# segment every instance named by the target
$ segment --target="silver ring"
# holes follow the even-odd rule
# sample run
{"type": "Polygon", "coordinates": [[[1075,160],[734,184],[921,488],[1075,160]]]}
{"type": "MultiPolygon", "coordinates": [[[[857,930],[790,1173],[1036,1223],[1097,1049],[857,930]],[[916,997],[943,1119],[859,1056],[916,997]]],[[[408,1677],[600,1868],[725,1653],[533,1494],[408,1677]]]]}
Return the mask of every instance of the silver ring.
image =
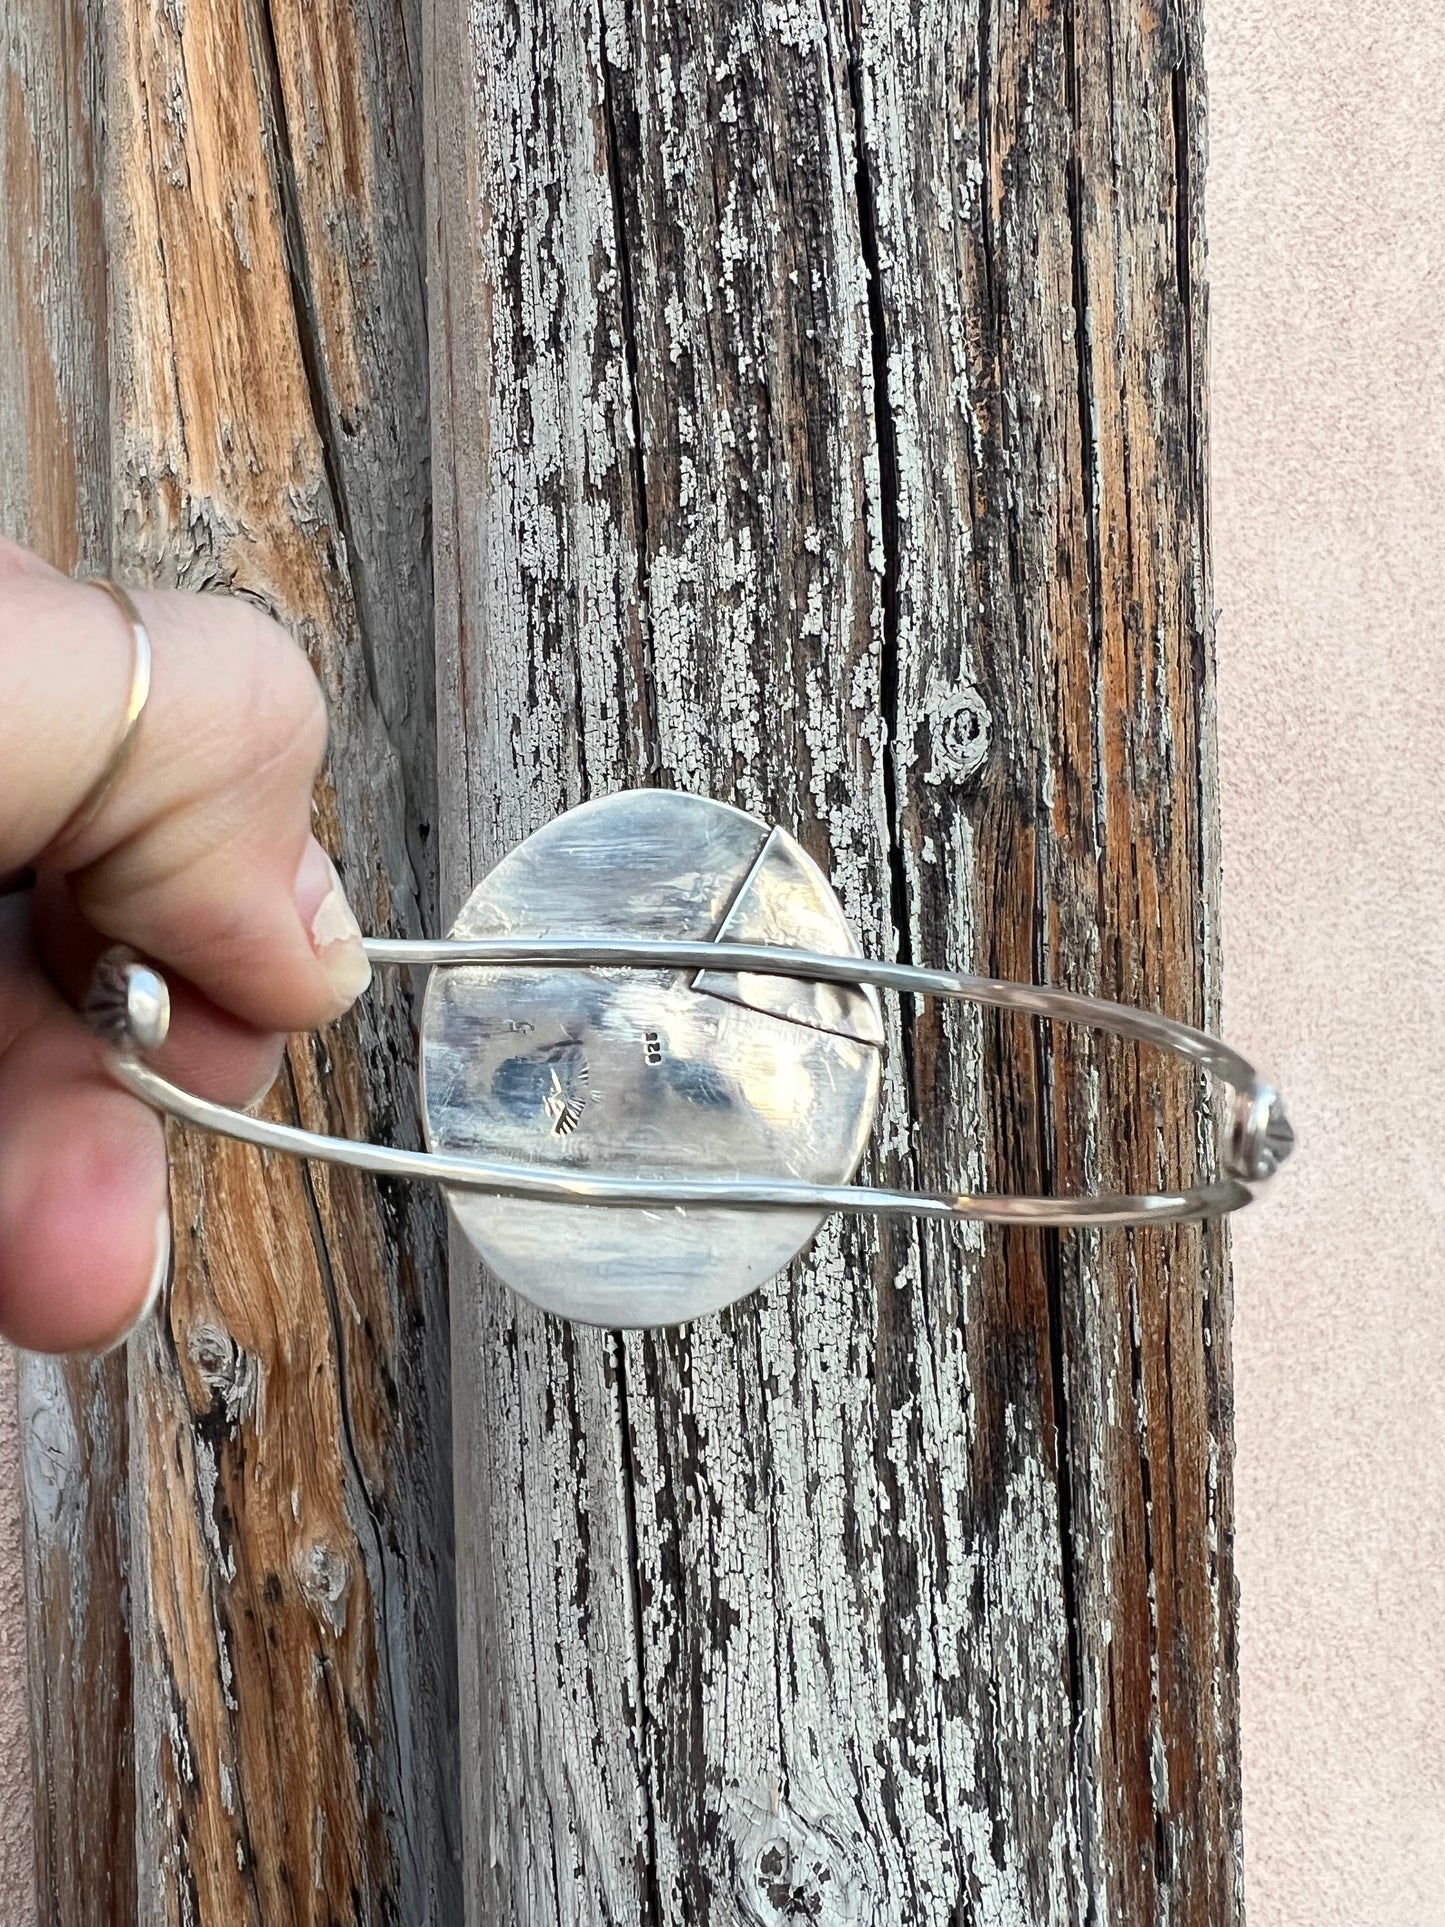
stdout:
{"type": "Polygon", "coordinates": [[[431,968],[423,1025],[422,1100],[431,1149],[418,1152],[324,1136],[231,1110],[181,1091],[140,1060],[164,1039],[167,998],[159,973],[126,954],[103,959],[87,1009],[122,1086],[173,1118],[270,1150],[443,1185],[462,1228],[495,1270],[525,1295],[565,1315],[600,1324],[667,1324],[730,1301],[778,1270],[831,1213],[1058,1227],[1141,1225],[1209,1219],[1246,1205],[1293,1149],[1283,1101],[1236,1050],[1167,1017],[1065,991],[845,955],[852,938],[825,880],[789,836],[703,800],[639,791],[567,813],[496,866],[446,941],[366,940],[372,964],[431,968]],[[1108,1032],[1182,1057],[1231,1091],[1219,1174],[1189,1188],[1157,1193],[1046,1197],[876,1189],[849,1182],[871,1128],[884,1037],[877,990],[980,1004],[1108,1032]],[[711,916],[719,903],[724,915],[706,938],[652,936],[649,926],[711,916]],[[562,934],[473,934],[483,929],[571,920],[562,934]],[[755,938],[837,933],[837,950],[755,938]],[[606,922],[640,925],[640,935],[611,935],[606,922]],[[575,929],[577,915],[596,916],[605,929],[575,929]],[[772,1165],[742,1161],[758,1145],[772,1165]]]}
{"type": "Polygon", "coordinates": [[[131,760],[136,744],[142,715],[148,702],[151,688],[152,650],[146,625],[131,597],[121,586],[107,578],[89,578],[89,584],[109,596],[125,618],[130,636],[132,652],[131,678],[125,706],[112,749],[100,773],[55,840],[57,847],[72,840],[95,819],[131,760]]]}

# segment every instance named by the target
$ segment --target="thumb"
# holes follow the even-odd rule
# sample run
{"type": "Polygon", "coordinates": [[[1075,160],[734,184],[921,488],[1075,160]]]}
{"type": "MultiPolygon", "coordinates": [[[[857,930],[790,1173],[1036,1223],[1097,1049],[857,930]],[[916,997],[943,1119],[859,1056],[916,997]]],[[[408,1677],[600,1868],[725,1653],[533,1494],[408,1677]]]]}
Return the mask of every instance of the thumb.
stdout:
{"type": "Polygon", "coordinates": [[[306,1029],[333,1019],[365,988],[371,974],[335,868],[310,833],[311,791],[325,747],[326,721],[320,690],[302,652],[282,628],[245,602],[217,595],[151,592],[134,596],[152,643],[151,691],[134,733],[134,750],[94,817],[72,832],[66,828],[106,771],[133,668],[130,629],[116,605],[90,585],[71,582],[7,544],[0,546],[0,673],[17,696],[0,719],[0,873],[28,863],[64,874],[76,904],[98,931],[172,966],[218,1004],[264,1030],[306,1029]]]}

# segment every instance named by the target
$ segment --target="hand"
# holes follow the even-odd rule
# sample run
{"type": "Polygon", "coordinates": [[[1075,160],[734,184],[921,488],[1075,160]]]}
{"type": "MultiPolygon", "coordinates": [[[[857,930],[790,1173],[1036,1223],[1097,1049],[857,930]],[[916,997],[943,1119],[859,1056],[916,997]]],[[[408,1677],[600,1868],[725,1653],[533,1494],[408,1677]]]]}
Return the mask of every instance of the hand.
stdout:
{"type": "Polygon", "coordinates": [[[222,1103],[253,1103],[275,1077],[285,1033],[335,1019],[370,981],[359,932],[328,858],[310,833],[311,794],[327,735],[322,695],[301,651],[280,627],[241,600],[167,592],[134,595],[152,640],[152,688],[130,759],[91,821],[69,828],[111,758],[131,681],[130,630],[114,601],[93,586],[70,581],[14,545],[0,540],[0,880],[0,1030],[0,1335],[35,1350],[99,1349],[117,1341],[147,1310],[165,1277],[170,1249],[164,1138],[159,1118],[108,1079],[98,1049],[73,1007],[102,948],[125,942],[166,968],[174,1005],[169,1039],[155,1061],[168,1077],[222,1103]]]}

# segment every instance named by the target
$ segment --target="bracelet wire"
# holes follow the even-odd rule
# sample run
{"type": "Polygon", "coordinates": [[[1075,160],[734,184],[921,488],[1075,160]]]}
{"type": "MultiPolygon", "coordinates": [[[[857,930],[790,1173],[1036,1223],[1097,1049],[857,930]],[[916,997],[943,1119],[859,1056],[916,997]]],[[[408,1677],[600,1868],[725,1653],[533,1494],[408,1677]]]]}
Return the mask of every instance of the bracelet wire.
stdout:
{"type": "Polygon", "coordinates": [[[572,937],[555,939],[365,940],[367,957],[381,966],[552,966],[560,968],[701,970],[802,978],[963,1001],[1086,1026],[1169,1051],[1220,1079],[1233,1090],[1220,1175],[1175,1191],[1035,1197],[1001,1193],[925,1192],[803,1183],[762,1174],[715,1178],[658,1179],[578,1172],[439,1151],[415,1151],[311,1133],[213,1103],[180,1089],[139,1060],[165,1037],[165,983],[150,966],[123,954],[104,959],[86,1010],[96,1031],[111,1045],[110,1066],[116,1081],[162,1113],[267,1150],[351,1166],[377,1175],[433,1181],[453,1189],[564,1203],[651,1210],[717,1206],[747,1211],[814,1209],[826,1212],[1060,1227],[1093,1227],[1203,1220],[1246,1205],[1289,1154],[1295,1142],[1279,1096],[1237,1051],[1189,1025],[1131,1007],[1055,989],[950,972],[756,944],[572,937]]]}

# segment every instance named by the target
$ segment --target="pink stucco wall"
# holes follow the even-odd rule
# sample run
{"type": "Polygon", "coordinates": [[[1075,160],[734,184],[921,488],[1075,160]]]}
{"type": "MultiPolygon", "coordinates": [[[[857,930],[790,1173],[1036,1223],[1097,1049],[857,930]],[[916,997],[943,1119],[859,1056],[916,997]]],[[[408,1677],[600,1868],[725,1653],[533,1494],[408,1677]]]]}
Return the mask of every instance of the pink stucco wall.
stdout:
{"type": "Polygon", "coordinates": [[[1206,0],[1213,136],[1207,207],[1211,244],[1215,549],[1219,634],[1227,1031],[1273,1068],[1292,1099],[1302,1147],[1271,1201],[1236,1225],[1237,1381],[1246,1881],[1252,1927],[1441,1927],[1445,1922],[1445,696],[1445,47],[1439,0],[1206,0]]]}
{"type": "MultiPolygon", "coordinates": [[[[1236,1224],[1237,1367],[1247,1885],[1251,1927],[1445,1927],[1445,1062],[1445,113],[1445,46],[1437,0],[1207,0],[1213,126],[1208,208],[1212,260],[1215,547],[1219,627],[1227,1032],[1275,1071],[1291,1098],[1303,1147],[1269,1203],[1236,1224]]],[[[12,1375],[0,1371],[0,1927],[29,1927],[32,1911],[12,1375]]]]}

